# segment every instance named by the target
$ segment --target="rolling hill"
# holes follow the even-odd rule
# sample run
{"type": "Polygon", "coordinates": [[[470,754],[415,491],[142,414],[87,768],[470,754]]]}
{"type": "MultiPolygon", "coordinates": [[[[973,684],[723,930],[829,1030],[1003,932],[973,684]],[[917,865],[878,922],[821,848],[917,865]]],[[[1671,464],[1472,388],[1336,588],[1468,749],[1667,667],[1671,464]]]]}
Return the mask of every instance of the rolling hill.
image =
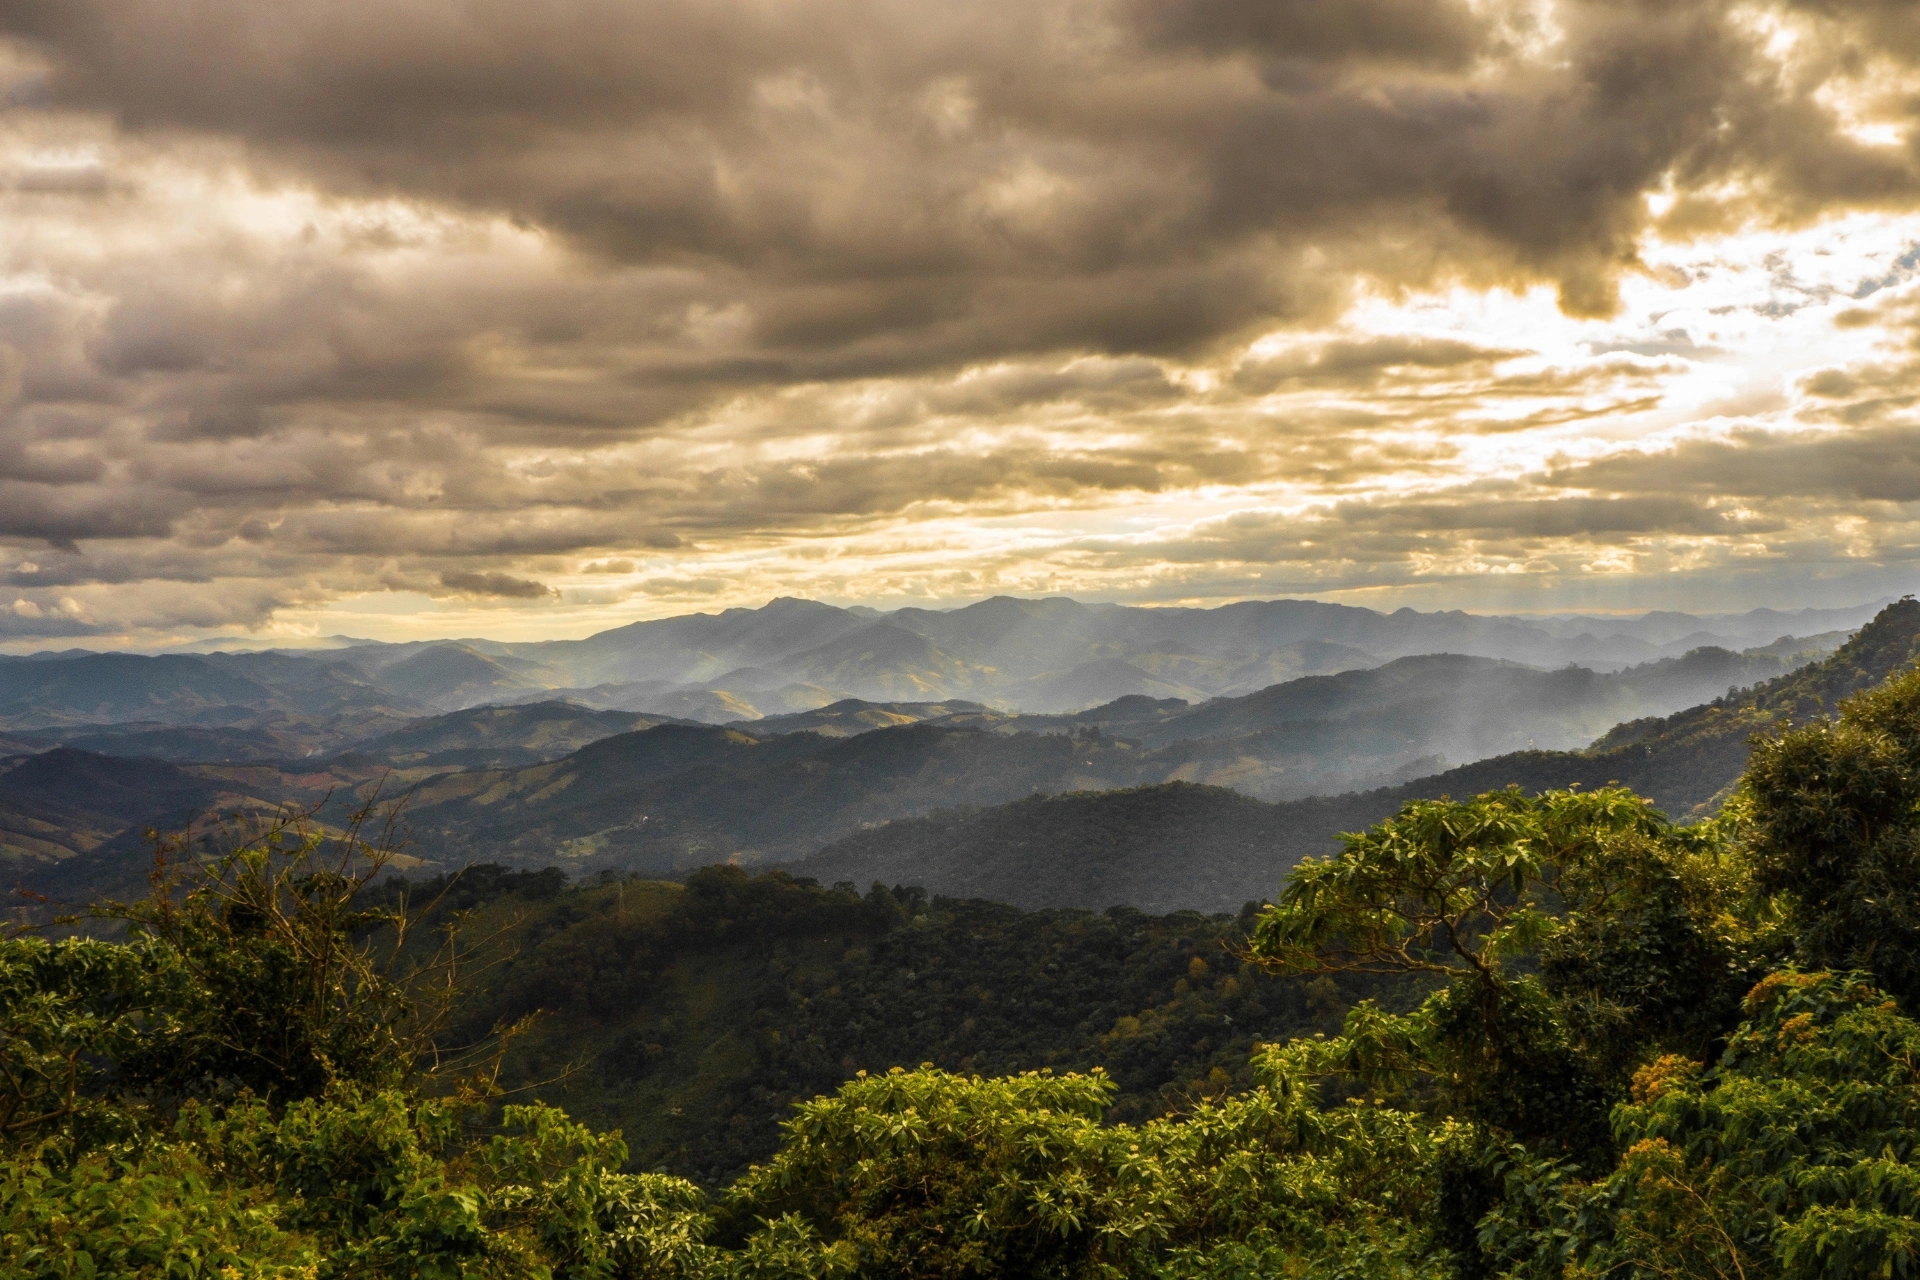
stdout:
{"type": "Polygon", "coordinates": [[[1530,792],[1571,786],[1629,785],[1670,813],[1692,817],[1712,806],[1741,773],[1753,734],[1831,713],[1842,699],[1920,661],[1920,603],[1910,598],[1889,606],[1829,659],[1666,717],[1622,724],[1582,752],[1523,750],[1376,790],[1266,804],[1206,789],[1165,787],[1024,801],[977,812],[952,812],[895,822],[853,834],[794,864],[795,872],[824,880],[923,884],[931,889],[1032,905],[1099,907],[1121,899],[1110,895],[1114,879],[1150,902],[1209,911],[1233,910],[1249,899],[1269,896],[1300,857],[1331,853],[1339,833],[1363,829],[1416,799],[1471,795],[1515,784],[1530,792]],[[1201,831],[1230,834],[1182,840],[1182,814],[1201,831]]]}
{"type": "Polygon", "coordinates": [[[824,883],[851,882],[863,887],[877,880],[923,887],[932,893],[1005,902],[1024,908],[1133,906],[1153,913],[1183,909],[1226,910],[1270,896],[1296,857],[1276,821],[1278,808],[1226,789],[1179,782],[1126,790],[1031,797],[981,810],[945,810],[856,832],[791,865],[792,872],[824,883]]]}
{"type": "Polygon", "coordinates": [[[183,825],[217,802],[218,789],[206,780],[164,763],[103,756],[65,748],[4,762],[0,770],[0,858],[9,863],[63,859],[91,849],[138,823],[183,825]]]}
{"type": "MultiPolygon", "coordinates": [[[[148,742],[110,744],[110,740],[169,727],[265,731],[285,758],[338,747],[350,740],[397,727],[427,709],[413,696],[381,687],[356,670],[318,657],[252,653],[189,655],[76,654],[44,658],[0,658],[0,731],[39,733],[39,741],[85,739],[134,751],[148,742]]],[[[206,740],[221,756],[252,755],[253,749],[231,737],[206,740]]],[[[173,755],[187,740],[154,739],[149,749],[173,755]]]]}
{"type": "Polygon", "coordinates": [[[940,702],[869,702],[858,699],[846,699],[809,711],[770,716],[753,721],[741,721],[732,726],[761,737],[792,732],[809,732],[831,737],[846,737],[873,730],[932,720],[956,725],[976,717],[996,720],[1004,718],[991,716],[982,704],[959,700],[940,702]]]}
{"type": "Polygon", "coordinates": [[[1136,751],[1121,743],[1086,744],[1062,736],[998,735],[978,730],[910,724],[837,739],[804,732],[765,738],[723,728],[670,726],[605,739],[557,762],[520,769],[453,774],[427,781],[416,794],[408,818],[420,853],[449,865],[478,861],[622,868],[660,875],[718,861],[790,860],[865,824],[954,804],[992,804],[1032,793],[1080,790],[1125,771],[1136,751]]]}
{"type": "MultiPolygon", "coordinates": [[[[1782,660],[1714,652],[1609,676],[1578,670],[1539,672],[1483,658],[1408,659],[1375,671],[1300,681],[1242,699],[1220,700],[1158,724],[1158,737],[1277,722],[1276,727],[1217,739],[1180,738],[1156,751],[1118,734],[1004,732],[1020,720],[975,729],[978,709],[954,707],[946,717],[873,729],[837,740],[812,732],[762,736],[734,730],[671,725],[605,739],[561,760],[516,769],[480,770],[427,780],[414,797],[410,819],[421,854],[450,865],[471,861],[611,867],[662,875],[712,861],[786,862],[864,826],[960,805],[989,806],[1033,795],[1124,788],[1186,780],[1198,762],[1219,772],[1221,759],[1249,759],[1240,789],[1250,791],[1291,769],[1350,782],[1407,765],[1435,732],[1485,725],[1488,740],[1503,744],[1552,716],[1586,715],[1603,729],[1649,685],[1668,694],[1706,678],[1724,688],[1729,676],[1779,670],[1782,660]]],[[[789,720],[796,730],[895,718],[869,704],[850,704],[834,715],[789,720]]],[[[1220,883],[1245,887],[1253,881],[1223,870],[1220,883]]],[[[976,889],[940,882],[939,891],[974,894],[976,889]]],[[[1272,860],[1248,851],[1249,866],[1269,867],[1272,860]]],[[[1143,880],[1128,880],[1126,892],[1145,892],[1143,880]]],[[[1156,829],[1172,834],[1180,822],[1171,818],[1156,829]]],[[[1236,821],[1250,823],[1254,811],[1242,808],[1236,821]]]]}
{"type": "Polygon", "coordinates": [[[960,713],[940,723],[991,728],[997,731],[1086,734],[1092,730],[1141,745],[1146,751],[1132,761],[1131,782],[1191,781],[1228,786],[1263,799],[1290,799],[1380,785],[1444,767],[1445,760],[1475,760],[1523,748],[1566,749],[1582,746],[1620,722],[1670,711],[1802,665],[1817,654],[1703,649],[1608,674],[1575,667],[1545,671],[1495,659],[1443,654],[1404,658],[1368,669],[1297,679],[1247,695],[1188,705],[1184,700],[1134,695],[1070,716],[960,713]]]}
{"type": "Polygon", "coordinates": [[[247,726],[174,725],[142,721],[102,725],[73,725],[55,729],[19,730],[0,736],[0,754],[35,754],[61,746],[102,755],[159,760],[179,764],[204,763],[266,763],[299,759],[350,735],[282,717],[253,717],[247,726]]]}
{"type": "Polygon", "coordinates": [[[0,659],[0,732],[77,725],[144,724],[255,727],[269,714],[281,716],[280,732],[302,732],[301,751],[338,749],[344,739],[395,727],[398,719],[479,705],[569,699],[597,707],[719,722],[807,710],[852,696],[874,701],[971,700],[1028,712],[1069,713],[1133,694],[1193,701],[1249,694],[1296,678],[1378,666],[1403,657],[1444,652],[1555,669],[1573,662],[1603,673],[1708,646],[1742,650],[1859,625],[1872,610],[1762,611],[1738,616],[1532,619],[1365,609],[1295,600],[1251,601],[1212,609],[1144,608],[998,597],[957,610],[843,608],[782,598],[765,606],[637,623],[579,640],[511,644],[475,639],[389,644],[335,640],[327,648],[147,656],[75,652],[0,659]]]}
{"type": "Polygon", "coordinates": [[[628,712],[595,710],[560,700],[502,706],[488,705],[410,721],[402,728],[351,744],[351,755],[404,767],[419,767],[500,769],[544,762],[562,757],[598,740],[671,722],[670,718],[628,712]]]}
{"type": "Polygon", "coordinates": [[[1480,761],[1414,784],[1429,793],[1440,787],[1452,794],[1469,794],[1514,782],[1531,791],[1577,784],[1591,788],[1617,782],[1649,796],[1665,811],[1686,818],[1715,805],[1745,765],[1750,737],[1785,723],[1801,723],[1833,713],[1843,698],[1873,686],[1920,661],[1920,603],[1908,597],[1888,607],[1829,658],[1755,686],[1664,717],[1652,717],[1619,725],[1582,752],[1526,752],[1480,761]]]}
{"type": "Polygon", "coordinates": [[[70,750],[19,770],[113,770],[113,803],[50,803],[22,783],[0,793],[13,871],[30,887],[67,897],[75,880],[98,884],[134,874],[143,828],[177,822],[193,805],[251,808],[329,798],[334,819],[386,773],[387,794],[416,787],[409,812],[414,854],[443,867],[483,861],[668,875],[717,861],[793,863],[833,847],[833,879],[926,880],[941,889],[1025,902],[1107,906],[1118,892],[1154,904],[1229,909],[1268,890],[1292,862],[1418,795],[1626,781],[1680,814],[1710,800],[1740,769],[1748,734],[1786,715],[1813,715],[1913,657],[1920,604],[1892,605],[1833,657],[1669,716],[1625,719],[1586,750],[1519,750],[1442,772],[1420,751],[1436,733],[1509,735],[1616,711],[1784,665],[1780,656],[1704,651],[1612,673],[1535,670],[1466,655],[1422,657],[1200,704],[1134,695],[1076,716],[1011,716],[970,703],[845,704],[742,731],[540,704],[454,713],[376,736],[349,754],[274,764],[114,761],[70,750]],[[1255,799],[1160,784],[1233,782],[1255,799]],[[1000,815],[984,812],[1038,794],[1069,798],[1000,815]],[[1320,790],[1323,798],[1288,798],[1287,787],[1320,790]],[[1214,834],[1182,842],[1183,823],[1214,834]],[[1260,792],[1288,803],[1256,807],[1260,792]],[[1071,793],[1129,791],[1112,799],[1071,793]]]}

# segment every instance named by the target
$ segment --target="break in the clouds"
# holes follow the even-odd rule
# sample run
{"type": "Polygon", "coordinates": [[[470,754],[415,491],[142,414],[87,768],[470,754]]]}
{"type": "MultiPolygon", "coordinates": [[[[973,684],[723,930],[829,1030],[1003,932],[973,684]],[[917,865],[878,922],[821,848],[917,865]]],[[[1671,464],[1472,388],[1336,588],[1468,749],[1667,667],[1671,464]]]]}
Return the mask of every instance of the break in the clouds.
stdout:
{"type": "Polygon", "coordinates": [[[939,7],[905,0],[314,0],[0,0],[0,637],[151,641],[193,633],[574,634],[631,618],[794,593],[864,603],[963,601],[1002,590],[1163,602],[1304,593],[1369,602],[1532,609],[1833,603],[1907,589],[1920,577],[1920,10],[1902,0],[1537,0],[1028,0],[939,7]]]}

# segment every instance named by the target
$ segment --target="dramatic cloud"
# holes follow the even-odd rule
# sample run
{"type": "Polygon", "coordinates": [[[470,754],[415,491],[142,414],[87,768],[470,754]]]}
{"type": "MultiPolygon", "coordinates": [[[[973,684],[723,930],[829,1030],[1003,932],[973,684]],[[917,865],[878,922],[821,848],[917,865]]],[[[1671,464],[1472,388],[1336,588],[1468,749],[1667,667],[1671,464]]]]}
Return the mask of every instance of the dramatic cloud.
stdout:
{"type": "Polygon", "coordinates": [[[201,631],[575,634],[632,617],[796,593],[859,601],[961,601],[1000,590],[1174,601],[1306,591],[1376,601],[1532,607],[1829,602],[1911,586],[1920,329],[1920,17],[1894,0],[1045,0],[939,8],[897,0],[582,0],[544,5],[504,0],[0,0],[0,573],[17,602],[0,610],[0,638],[90,634],[149,643],[201,631]]]}
{"type": "Polygon", "coordinates": [[[550,588],[540,583],[519,579],[500,573],[479,573],[464,571],[449,571],[440,574],[441,585],[451,591],[463,594],[518,599],[537,599],[557,594],[550,588]]]}

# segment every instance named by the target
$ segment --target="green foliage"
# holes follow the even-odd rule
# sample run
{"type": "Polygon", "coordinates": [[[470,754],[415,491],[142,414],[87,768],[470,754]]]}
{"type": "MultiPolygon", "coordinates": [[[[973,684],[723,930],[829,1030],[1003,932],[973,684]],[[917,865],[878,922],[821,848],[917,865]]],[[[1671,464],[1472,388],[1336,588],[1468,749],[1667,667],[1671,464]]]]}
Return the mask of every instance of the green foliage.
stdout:
{"type": "Polygon", "coordinates": [[[1600,857],[1576,859],[1563,867],[1555,887],[1565,907],[1537,951],[1540,976],[1571,1039],[1615,1097],[1651,1049],[1707,1059],[1736,1018],[1741,996],[1790,947],[1777,911],[1756,889],[1751,860],[1723,823],[1689,829],[1662,828],[1653,838],[1612,841],[1600,857]]]}
{"type": "Polygon", "coordinates": [[[1764,890],[1785,895],[1791,907],[1801,960],[1810,966],[1870,968],[1885,987],[1910,1000],[1920,995],[1920,672],[1913,672],[1844,703],[1839,718],[1759,741],[1745,780],[1744,815],[1764,890]]]}
{"type": "Polygon", "coordinates": [[[1517,1280],[1683,1277],[1796,1280],[1920,1274],[1920,1027],[1898,1003],[1919,964],[1906,898],[1919,800],[1920,675],[1848,703],[1841,721],[1768,739],[1726,819],[1679,829],[1625,789],[1417,802],[1298,871],[1274,908],[1229,916],[1040,912],[710,868],[680,887],[616,879],[582,889],[498,868],[427,887],[373,882],[386,846],[284,823],[210,867],[161,868],[149,902],[108,909],[127,941],[0,939],[0,1255],[18,1276],[895,1280],[899,1278],[1517,1280]],[[643,1123],[639,1160],[618,1132],[498,1093],[562,1049],[611,1050],[579,1073],[590,1108],[621,1091],[675,1120],[643,1123]],[[518,939],[519,957],[474,977],[457,943],[476,924],[518,939]],[[737,1167],[744,1152],[761,1160],[716,1196],[652,1163],[737,1167]],[[1794,954],[1873,967],[1839,972],[1779,968],[1794,954]],[[456,1045],[491,1038],[497,1053],[474,1060],[456,1045]],[[526,1034],[533,1011],[550,1010],[551,1031],[526,1034]]]}
{"type": "Polygon", "coordinates": [[[449,934],[421,957],[408,957],[408,917],[391,906],[365,906],[364,889],[391,856],[390,844],[363,841],[358,823],[332,834],[317,830],[306,813],[294,811],[227,855],[203,864],[187,856],[187,838],[159,843],[147,900],[99,907],[95,918],[125,929],[125,944],[78,938],[50,942],[27,934],[0,938],[0,1134],[19,1142],[54,1129],[80,1133],[125,1117],[120,1100],[139,1098],[145,1106],[246,1092],[275,1102],[313,1097],[340,1083],[375,1089],[400,1085],[431,1059],[439,1068],[459,1064],[439,1039],[462,952],[449,934]]]}
{"type": "Polygon", "coordinates": [[[1522,1156],[1512,1164],[1507,1201],[1484,1223],[1483,1240],[1515,1277],[1688,1276],[1791,1280],[1910,1275],[1920,1269],[1920,1166],[1915,1165],[1915,1135],[1920,1129],[1920,1027],[1859,974],[1778,972],[1757,985],[1745,1003],[1748,1015],[1713,1068],[1671,1055],[1649,1064],[1636,1075],[1632,1100],[1614,1114],[1624,1152],[1612,1175],[1589,1186],[1573,1182],[1562,1170],[1522,1156]]]}
{"type": "Polygon", "coordinates": [[[1272,1085],[1138,1127],[1100,1123],[1114,1087],[1103,1075],[964,1077],[925,1068],[858,1079],[800,1109],[777,1156],[732,1188],[735,1212],[791,1214],[818,1236],[807,1274],[885,1277],[1348,1276],[1412,1276],[1431,1262],[1422,1233],[1409,1225],[1435,1196],[1429,1171],[1435,1136],[1417,1117],[1370,1107],[1324,1114],[1299,1092],[1272,1085]]]}
{"type": "Polygon", "coordinates": [[[0,1155],[0,1253],[12,1260],[6,1274],[28,1280],[90,1280],[94,1277],[207,1277],[239,1274],[274,1278],[313,1277],[316,1255],[310,1244],[282,1228],[280,1209],[265,1186],[224,1182],[191,1144],[159,1143],[137,1147],[121,1143],[79,1153],[50,1140],[0,1155]]]}
{"type": "Polygon", "coordinates": [[[1348,970],[1395,973],[1432,972],[1453,977],[1494,979],[1504,957],[1533,949],[1553,929],[1541,892],[1557,888],[1561,869],[1597,860],[1625,841],[1666,836],[1670,826],[1643,799],[1619,788],[1588,793],[1553,792],[1531,799],[1516,789],[1463,801],[1416,801],[1368,832],[1344,837],[1344,850],[1335,858],[1306,860],[1294,871],[1275,908],[1263,917],[1254,941],[1256,955],[1283,971],[1348,970]]]}
{"type": "Polygon", "coordinates": [[[1270,976],[1241,955],[1252,916],[1023,910],[876,888],[864,895],[725,868],[700,872],[686,886],[630,881],[585,886],[535,901],[513,894],[479,910],[475,925],[509,921],[518,953],[474,984],[462,1023],[474,1033],[536,1007],[547,1010],[505,1057],[503,1085],[537,1085],[541,1096],[598,1125],[623,1129],[638,1168],[666,1170],[718,1188],[775,1151],[792,1104],[834,1090],[856,1073],[927,1062],[963,1074],[1001,1075],[1042,1067],[1082,1072],[1103,1066],[1118,1088],[1109,1117],[1137,1122],[1254,1084],[1253,1058],[1258,1044],[1337,1026],[1346,1008],[1365,995],[1404,1005],[1390,980],[1356,977],[1316,983],[1270,976]]]}
{"type": "Polygon", "coordinates": [[[1640,1060],[1661,1048],[1703,1049],[1733,1024],[1742,975],[1755,967],[1761,931],[1753,919],[1730,915],[1746,873],[1719,829],[1680,830],[1628,791],[1554,792],[1531,798],[1513,789],[1462,801],[1419,801],[1365,833],[1349,836],[1336,858],[1304,861],[1254,934],[1252,954],[1280,971],[1435,975],[1446,983],[1413,1012],[1392,1017],[1363,1004],[1335,1040],[1300,1046],[1299,1070],[1349,1077],[1486,1125],[1593,1165],[1611,1160],[1606,1114],[1640,1060]]]}
{"type": "Polygon", "coordinates": [[[72,1130],[100,1139],[122,1128],[120,1112],[105,1101],[103,1088],[112,1065],[150,1061],[171,1037],[172,1015],[187,996],[182,972],[165,951],[79,939],[51,942],[35,937],[0,938],[0,1139],[17,1144],[30,1143],[55,1130],[72,1130]]]}
{"type": "Polygon", "coordinates": [[[281,1112],[245,1096],[224,1108],[190,1103],[170,1129],[79,1155],[53,1142],[18,1151],[0,1165],[0,1244],[25,1276],[207,1276],[233,1274],[338,1277],[706,1276],[725,1273],[723,1262],[703,1241],[710,1226],[700,1191],[677,1179],[617,1172],[626,1152],[616,1137],[590,1133],[548,1107],[507,1107],[502,1131],[478,1146],[463,1140],[465,1103],[414,1099],[397,1090],[340,1092],[301,1100],[281,1112]]]}
{"type": "Polygon", "coordinates": [[[1032,1274],[1071,1274],[1103,1237],[1134,1225],[1113,1220],[1111,1152],[1098,1122],[1113,1089],[1104,1077],[1027,1075],[990,1081],[927,1070],[909,1073],[899,1070],[848,1083],[836,1097],[803,1104],[774,1160],[736,1185],[733,1193],[748,1203],[805,1204],[840,1237],[824,1250],[825,1272],[854,1264],[865,1274],[906,1276],[1032,1274]]]}
{"type": "Polygon", "coordinates": [[[627,1155],[618,1138],[593,1134],[545,1107],[507,1107],[494,1137],[476,1147],[475,1123],[486,1129],[488,1076],[448,1079],[462,1059],[438,1040],[459,952],[448,943],[414,956],[405,911],[365,901],[390,847],[361,841],[357,826],[328,837],[296,813],[210,866],[158,860],[152,898],[101,912],[129,928],[128,942],[0,937],[0,1250],[23,1276],[594,1276],[701,1271],[699,1191],[677,1180],[618,1172],[627,1155]]]}

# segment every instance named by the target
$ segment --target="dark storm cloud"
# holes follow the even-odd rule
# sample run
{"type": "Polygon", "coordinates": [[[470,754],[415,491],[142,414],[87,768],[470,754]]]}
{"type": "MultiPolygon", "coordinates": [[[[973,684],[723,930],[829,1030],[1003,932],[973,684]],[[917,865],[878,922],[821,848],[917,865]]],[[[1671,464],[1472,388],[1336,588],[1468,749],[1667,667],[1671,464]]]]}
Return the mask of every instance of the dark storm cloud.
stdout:
{"type": "Polygon", "coordinates": [[[151,537],[164,535],[171,530],[173,515],[157,494],[144,498],[91,486],[80,488],[0,480],[0,537],[42,540],[55,547],[72,548],[78,539],[151,537]]]}
{"type": "MultiPolygon", "coordinates": [[[[1554,279],[1572,309],[1604,312],[1646,217],[1641,195],[1671,177],[1686,191],[1733,182],[1788,208],[1913,194],[1912,158],[1854,143],[1813,95],[1827,78],[1781,72],[1722,0],[1567,3],[1553,14],[1562,43],[1547,49],[1526,8],[1416,0],[1121,0],[928,8],[902,0],[739,5],[697,0],[529,5],[520,0],[335,0],[294,7],[244,0],[7,0],[0,24],[44,52],[54,102],[106,111],[135,131],[200,130],[245,141],[259,162],[343,190],[424,196],[529,219],[615,261],[692,265],[710,271],[711,302],[745,304],[757,349],[845,375],[1055,347],[1154,352],[1186,350],[1263,318],[1311,311],[1351,268],[1414,283],[1453,273],[1489,280],[1554,279]],[[1330,256],[1334,269],[1299,257],[1310,246],[1330,256]]],[[[1828,6],[1835,31],[1899,24],[1891,8],[1828,6]]]]}
{"type": "MultiPolygon", "coordinates": [[[[1604,315],[1651,231],[1794,223],[1832,210],[1910,207],[1920,194],[1914,147],[1867,145],[1843,127],[1842,98],[1883,122],[1915,120],[1894,72],[1920,65],[1913,5],[1811,0],[1760,13],[1796,25],[1790,47],[1731,0],[1044,0],[941,7],[914,0],[315,0],[0,0],[0,283],[0,572],[23,596],[19,626],[94,627],[89,615],[249,624],[287,605],[383,588],[546,606],[577,572],[662,596],[720,591],[699,558],[854,534],[909,540],[913,523],[1287,484],[1314,490],[1312,514],[1205,525],[1183,542],[1124,540],[1088,556],[1353,564],[1359,579],[1423,553],[1720,535],[1726,498],[1768,498],[1817,520],[1855,503],[1920,501],[1903,427],[1920,373],[1886,351],[1802,378],[1795,411],[1837,433],[1751,432],[1522,476],[1501,490],[1454,483],[1517,435],[1653,410],[1670,378],[1722,354],[1685,330],[1634,328],[1564,360],[1527,349],[1528,339],[1359,334],[1341,319],[1351,299],[1430,288],[1552,285],[1570,314],[1604,315]],[[1395,484],[1435,490],[1388,503],[1374,491],[1395,484]]],[[[1898,272],[1838,325],[1898,324],[1898,272]]],[[[1787,280],[1794,307],[1844,299],[1804,288],[1787,280]]]]}
{"type": "Polygon", "coordinates": [[[47,639],[66,638],[77,639],[101,635],[111,629],[105,627],[58,614],[47,616],[26,616],[0,608],[0,639],[47,639]]]}
{"type": "Polygon", "coordinates": [[[1258,5],[1241,0],[1137,0],[1123,9],[1148,43],[1220,54],[1253,52],[1273,57],[1329,62],[1356,59],[1399,62],[1438,69],[1458,70],[1486,49],[1496,29],[1491,19],[1458,0],[1377,0],[1373,3],[1349,3],[1345,0],[1286,0],[1258,5]]]}

